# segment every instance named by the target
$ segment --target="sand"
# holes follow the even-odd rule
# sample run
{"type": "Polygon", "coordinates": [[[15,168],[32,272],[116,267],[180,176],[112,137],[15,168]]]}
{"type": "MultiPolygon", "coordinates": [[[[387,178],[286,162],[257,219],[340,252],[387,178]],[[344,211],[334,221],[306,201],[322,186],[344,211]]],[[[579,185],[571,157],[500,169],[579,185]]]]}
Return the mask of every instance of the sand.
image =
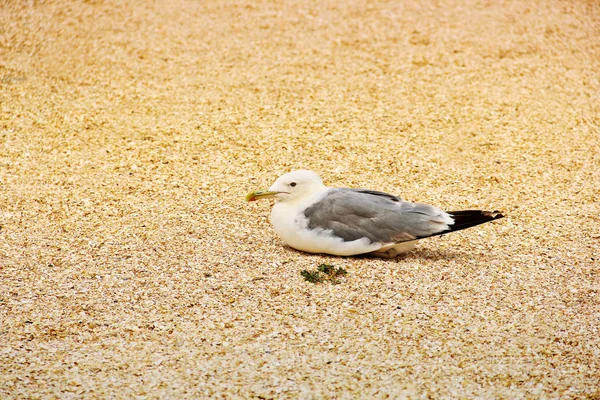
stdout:
{"type": "Polygon", "coordinates": [[[2,399],[45,398],[493,398],[600,399],[600,2],[579,0],[435,1],[179,1],[7,1],[0,5],[0,393],[2,399]],[[345,258],[304,254],[283,245],[269,225],[270,202],[244,203],[246,192],[269,186],[280,174],[299,167],[317,170],[329,185],[381,190],[450,210],[474,208],[503,210],[507,218],[458,233],[422,241],[414,253],[391,260],[360,257],[345,258]],[[300,273],[325,263],[348,271],[337,283],[309,284],[300,273]]]}

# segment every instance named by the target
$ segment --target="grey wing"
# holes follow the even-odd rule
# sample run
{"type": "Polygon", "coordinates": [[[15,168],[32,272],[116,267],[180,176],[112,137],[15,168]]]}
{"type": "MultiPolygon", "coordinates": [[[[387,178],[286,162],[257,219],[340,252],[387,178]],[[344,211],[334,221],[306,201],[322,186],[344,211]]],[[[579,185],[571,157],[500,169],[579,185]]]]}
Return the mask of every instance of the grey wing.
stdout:
{"type": "Polygon", "coordinates": [[[372,242],[383,243],[395,243],[423,238],[449,230],[448,223],[452,223],[450,216],[443,211],[427,204],[405,202],[395,196],[386,193],[359,189],[332,189],[324,198],[307,209],[304,213],[308,221],[308,228],[330,230],[337,236],[348,242],[366,237],[372,242]]]}

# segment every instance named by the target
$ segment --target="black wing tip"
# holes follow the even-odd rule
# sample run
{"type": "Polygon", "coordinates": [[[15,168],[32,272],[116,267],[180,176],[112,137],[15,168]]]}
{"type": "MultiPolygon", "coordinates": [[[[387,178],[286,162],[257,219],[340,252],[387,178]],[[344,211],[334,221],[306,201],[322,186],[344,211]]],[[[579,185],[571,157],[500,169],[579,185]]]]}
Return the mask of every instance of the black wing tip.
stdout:
{"type": "Polygon", "coordinates": [[[448,211],[447,213],[452,216],[455,217],[474,218],[478,216],[481,217],[488,218],[492,220],[503,218],[506,216],[500,211],[496,210],[492,211],[476,210],[462,210],[458,211],[448,211]]]}
{"type": "Polygon", "coordinates": [[[504,218],[505,216],[502,212],[495,210],[496,211],[473,210],[462,210],[458,211],[451,211],[447,213],[454,219],[454,224],[449,226],[449,231],[455,231],[465,229],[498,219],[504,218]]]}

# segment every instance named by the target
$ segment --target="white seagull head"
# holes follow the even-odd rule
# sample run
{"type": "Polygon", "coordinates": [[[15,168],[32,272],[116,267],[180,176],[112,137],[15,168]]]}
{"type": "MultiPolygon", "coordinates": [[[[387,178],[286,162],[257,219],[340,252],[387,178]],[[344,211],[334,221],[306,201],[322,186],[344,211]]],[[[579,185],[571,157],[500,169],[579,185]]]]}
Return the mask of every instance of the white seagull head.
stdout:
{"type": "Polygon", "coordinates": [[[278,202],[292,202],[296,201],[325,188],[323,184],[322,180],[318,174],[309,170],[297,170],[285,174],[278,178],[274,183],[267,191],[263,190],[256,191],[251,193],[246,196],[246,201],[252,201],[268,197],[273,197],[278,202]]]}

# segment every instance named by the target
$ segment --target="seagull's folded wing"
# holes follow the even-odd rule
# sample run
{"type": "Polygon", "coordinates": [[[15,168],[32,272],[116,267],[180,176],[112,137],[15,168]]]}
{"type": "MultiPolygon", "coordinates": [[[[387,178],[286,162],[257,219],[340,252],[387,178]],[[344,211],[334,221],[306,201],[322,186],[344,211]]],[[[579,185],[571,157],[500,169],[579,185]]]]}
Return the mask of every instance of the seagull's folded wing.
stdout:
{"type": "Polygon", "coordinates": [[[406,202],[395,196],[386,193],[368,190],[340,188],[332,190],[322,199],[304,211],[310,229],[318,229],[329,230],[335,235],[346,241],[351,241],[367,237],[371,242],[385,244],[402,242],[430,236],[448,230],[448,224],[452,224],[452,220],[448,214],[438,208],[424,204],[406,202]]]}

